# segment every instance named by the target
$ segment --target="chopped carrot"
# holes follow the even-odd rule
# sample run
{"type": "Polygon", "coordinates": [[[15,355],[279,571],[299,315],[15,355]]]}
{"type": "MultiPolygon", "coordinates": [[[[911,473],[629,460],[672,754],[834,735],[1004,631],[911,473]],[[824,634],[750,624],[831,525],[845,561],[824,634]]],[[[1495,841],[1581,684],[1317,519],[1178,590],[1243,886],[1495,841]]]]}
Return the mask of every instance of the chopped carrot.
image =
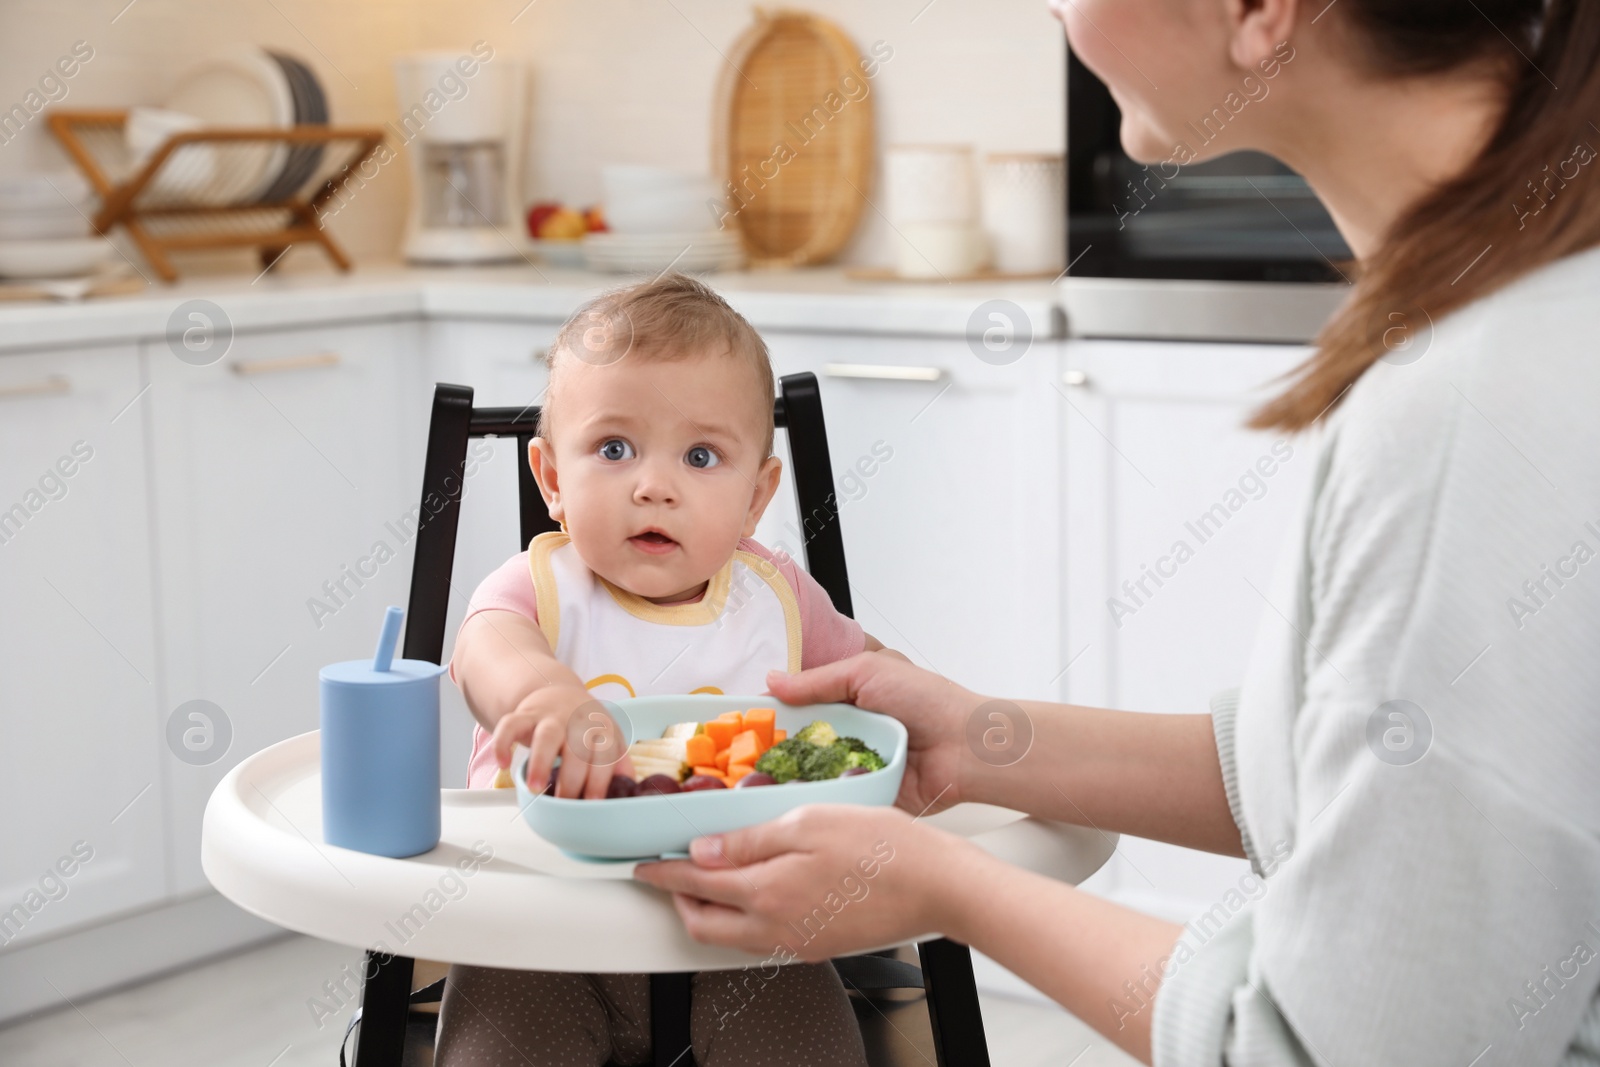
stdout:
{"type": "Polygon", "coordinates": [[[736,783],[747,774],[753,773],[753,766],[745,764],[733,764],[729,767],[726,778],[730,785],[736,783]]]}
{"type": "Polygon", "coordinates": [[[698,736],[706,736],[712,739],[716,752],[727,748],[736,734],[741,730],[740,724],[726,719],[719,719],[706,722],[703,734],[698,736]]]}
{"type": "Polygon", "coordinates": [[[745,712],[742,722],[745,729],[754,729],[761,740],[763,750],[774,743],[775,709],[771,708],[752,708],[745,712]]]}
{"type": "Polygon", "coordinates": [[[721,770],[714,766],[694,766],[691,773],[694,775],[701,775],[713,777],[727,781],[727,775],[721,770]]]}
{"type": "Polygon", "coordinates": [[[716,766],[725,771],[729,765],[731,754],[730,750],[725,749],[721,752],[716,754],[714,761],[716,766]]]}
{"type": "Polygon", "coordinates": [[[721,713],[718,717],[718,721],[729,721],[742,724],[742,712],[735,710],[721,713]]]}
{"type": "Polygon", "coordinates": [[[786,740],[787,736],[786,730],[780,729],[774,729],[773,734],[773,744],[786,740]]]}
{"type": "Polygon", "coordinates": [[[712,738],[702,733],[687,739],[685,749],[685,761],[693,765],[708,765],[714,763],[716,756],[716,745],[712,738]]]}
{"type": "Polygon", "coordinates": [[[759,757],[763,749],[757,732],[751,728],[743,731],[733,738],[729,746],[730,758],[730,763],[741,763],[753,765],[759,757]]]}

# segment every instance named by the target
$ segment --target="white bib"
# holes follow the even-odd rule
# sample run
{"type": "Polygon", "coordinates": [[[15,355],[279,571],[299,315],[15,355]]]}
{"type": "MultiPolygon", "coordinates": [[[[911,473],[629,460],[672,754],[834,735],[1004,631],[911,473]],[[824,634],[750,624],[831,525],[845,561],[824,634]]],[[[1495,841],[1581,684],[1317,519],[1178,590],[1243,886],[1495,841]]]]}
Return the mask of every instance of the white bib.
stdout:
{"type": "Polygon", "coordinates": [[[711,580],[700,602],[661,606],[611,584],[585,566],[564,531],[541,534],[530,543],[528,555],[540,626],[557,659],[574,671],[597,698],[695,693],[760,694],[766,690],[766,673],[774,669],[798,672],[801,664],[801,628],[797,597],[774,563],[747,551],[739,550],[711,580]]]}

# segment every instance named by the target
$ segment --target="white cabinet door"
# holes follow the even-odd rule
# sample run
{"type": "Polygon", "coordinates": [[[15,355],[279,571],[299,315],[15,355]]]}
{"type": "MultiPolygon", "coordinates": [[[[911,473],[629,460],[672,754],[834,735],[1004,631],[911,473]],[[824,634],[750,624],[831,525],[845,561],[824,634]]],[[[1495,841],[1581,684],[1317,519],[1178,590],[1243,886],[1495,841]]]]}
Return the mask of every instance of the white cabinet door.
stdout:
{"type": "Polygon", "coordinates": [[[420,376],[415,327],[408,323],[378,323],[238,335],[222,360],[202,367],[181,361],[160,341],[146,346],[152,385],[147,406],[154,430],[155,492],[167,694],[173,710],[192,701],[210,702],[192,722],[195,763],[174,761],[169,787],[174,889],[180,892],[206,885],[199,866],[200,822],[206,800],[220,777],[244,755],[318,726],[318,670],[327,663],[370,655],[386,605],[406,605],[419,498],[425,409],[419,410],[414,383],[420,376]]]}
{"type": "MultiPolygon", "coordinates": [[[[1009,366],[980,362],[964,340],[774,334],[767,336],[779,374],[808,369],[818,374],[856,616],[870,634],[914,660],[981,692],[1038,698],[1053,695],[1061,668],[1057,598],[1047,591],[1059,588],[1058,514],[1059,452],[1052,378],[1056,345],[1042,342],[1009,366]],[[935,381],[843,376],[829,365],[847,364],[846,373],[889,375],[916,368],[939,375],[935,381]]],[[[792,493],[786,483],[757,536],[798,556],[801,542],[792,493]]]]}
{"type": "MultiPolygon", "coordinates": [[[[1151,712],[1205,713],[1212,693],[1240,683],[1288,522],[1307,490],[1314,457],[1308,441],[1241,428],[1252,403],[1271,393],[1270,380],[1296,366],[1308,353],[1301,347],[1157,342],[1072,341],[1064,344],[1065,374],[1058,399],[1066,446],[1065,641],[1075,664],[1063,679],[1062,698],[1069,702],[1151,712]]],[[[1244,872],[1243,863],[1125,838],[1120,857],[1100,879],[1120,895],[1180,913],[1194,902],[1209,905],[1244,872]]]]}
{"type": "MultiPolygon", "coordinates": [[[[474,388],[474,406],[522,407],[542,403],[548,374],[542,358],[560,322],[473,322],[458,320],[432,320],[425,325],[429,368],[427,394],[431,402],[434,382],[448,382],[474,388]]],[[[483,578],[526,546],[519,544],[518,476],[525,459],[513,439],[476,440],[469,449],[470,476],[465,479],[447,622],[444,655],[449,656],[470,595],[483,578]]],[[[441,693],[442,781],[448,787],[464,787],[474,722],[457,688],[446,681],[441,693]]]]}
{"type": "Polygon", "coordinates": [[[0,947],[157,901],[167,890],[162,820],[164,751],[157,695],[161,681],[153,620],[144,438],[148,411],[136,348],[127,346],[0,357],[0,732],[0,808],[6,822],[0,870],[0,947]]]}

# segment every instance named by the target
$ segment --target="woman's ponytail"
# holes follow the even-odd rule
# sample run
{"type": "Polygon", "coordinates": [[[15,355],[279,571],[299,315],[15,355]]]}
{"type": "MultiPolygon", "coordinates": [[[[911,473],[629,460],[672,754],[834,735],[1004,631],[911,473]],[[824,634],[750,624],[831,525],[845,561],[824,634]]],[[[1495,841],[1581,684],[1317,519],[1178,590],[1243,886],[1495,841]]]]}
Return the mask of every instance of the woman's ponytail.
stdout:
{"type": "Polygon", "coordinates": [[[1379,250],[1360,264],[1352,296],[1318,336],[1316,354],[1298,370],[1288,390],[1252,415],[1252,427],[1295,430],[1317,421],[1369,367],[1417,329],[1543,265],[1600,244],[1600,0],[1474,0],[1344,0],[1342,15],[1353,23],[1356,39],[1373,49],[1382,72],[1398,76],[1437,74],[1474,63],[1501,60],[1515,73],[1506,109],[1496,133],[1467,170],[1417,203],[1396,222],[1379,250]]]}

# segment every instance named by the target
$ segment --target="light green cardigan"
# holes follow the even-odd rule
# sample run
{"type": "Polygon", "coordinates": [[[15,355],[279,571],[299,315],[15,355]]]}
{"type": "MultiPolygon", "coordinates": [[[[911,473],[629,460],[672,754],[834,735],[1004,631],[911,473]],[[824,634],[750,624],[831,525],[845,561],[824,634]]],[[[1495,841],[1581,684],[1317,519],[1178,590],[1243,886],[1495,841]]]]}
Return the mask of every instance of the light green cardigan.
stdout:
{"type": "Polygon", "coordinates": [[[1559,261],[1441,320],[1409,352],[1371,367],[1327,421],[1310,498],[1290,540],[1242,687],[1213,701],[1215,732],[1231,809],[1264,889],[1252,905],[1218,909],[1190,924],[1156,997],[1153,1040],[1156,1065],[1301,1064],[1475,1067],[1600,1063],[1600,539],[1600,249],[1559,261]]]}

